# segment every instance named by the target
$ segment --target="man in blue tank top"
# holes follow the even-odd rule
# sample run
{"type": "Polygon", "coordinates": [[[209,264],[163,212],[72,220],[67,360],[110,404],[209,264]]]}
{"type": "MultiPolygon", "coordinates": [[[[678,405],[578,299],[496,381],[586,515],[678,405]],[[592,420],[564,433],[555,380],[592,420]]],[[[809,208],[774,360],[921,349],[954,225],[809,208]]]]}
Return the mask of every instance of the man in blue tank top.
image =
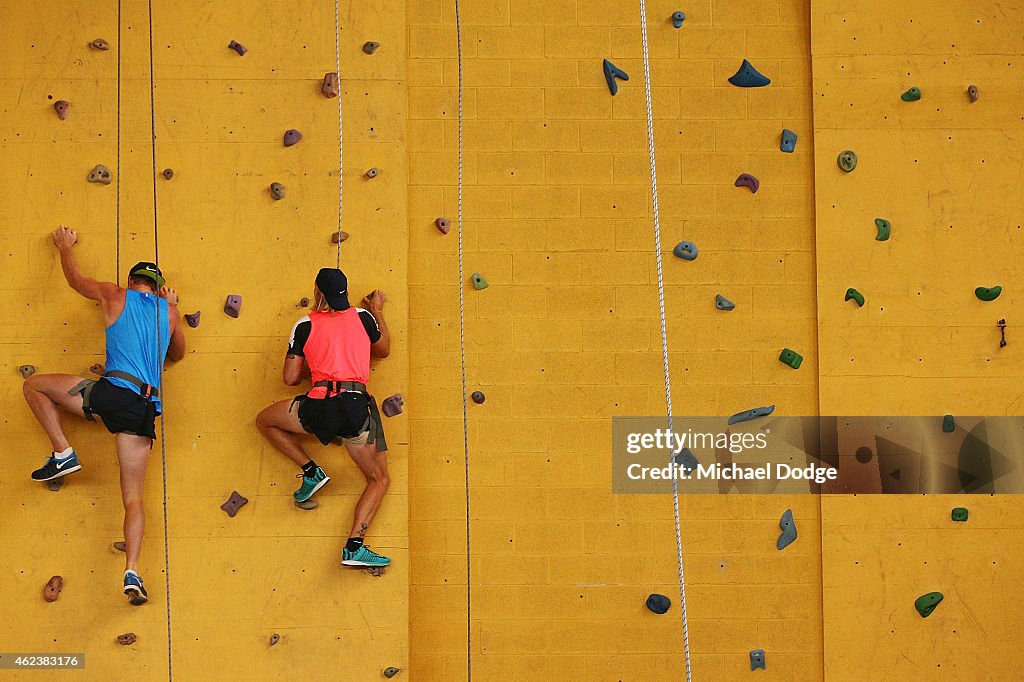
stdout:
{"type": "Polygon", "coordinates": [[[33,481],[50,481],[80,470],[81,465],[62,428],[60,408],[91,421],[98,416],[109,431],[115,435],[125,516],[124,523],[126,562],[123,590],[132,605],[144,604],[149,598],[137,571],[144,528],[143,487],[147,463],[155,435],[154,418],[161,413],[161,378],[164,359],[181,360],[185,353],[185,344],[175,291],[167,286],[159,269],[154,263],[140,262],[130,269],[126,290],[113,283],[94,280],[81,272],[72,251],[77,239],[75,232],[61,225],[52,238],[59,252],[63,273],[69,285],[82,296],[101,304],[106,330],[106,359],[104,376],[98,382],[67,374],[34,374],[24,382],[23,390],[27,403],[50,439],[53,449],[44,466],[31,474],[33,481]]]}

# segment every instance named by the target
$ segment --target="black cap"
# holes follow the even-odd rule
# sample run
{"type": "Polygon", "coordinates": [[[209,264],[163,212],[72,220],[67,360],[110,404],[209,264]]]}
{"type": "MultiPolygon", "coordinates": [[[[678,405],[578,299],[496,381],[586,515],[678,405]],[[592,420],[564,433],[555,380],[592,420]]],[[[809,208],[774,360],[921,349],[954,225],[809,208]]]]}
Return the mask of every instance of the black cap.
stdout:
{"type": "Polygon", "coordinates": [[[130,269],[129,276],[139,276],[146,277],[153,280],[156,284],[157,288],[163,287],[165,283],[162,273],[155,263],[149,262],[139,262],[130,269]]]}
{"type": "Polygon", "coordinates": [[[340,311],[349,308],[349,303],[347,293],[347,278],[341,270],[336,268],[321,268],[314,282],[332,309],[340,311]]]}

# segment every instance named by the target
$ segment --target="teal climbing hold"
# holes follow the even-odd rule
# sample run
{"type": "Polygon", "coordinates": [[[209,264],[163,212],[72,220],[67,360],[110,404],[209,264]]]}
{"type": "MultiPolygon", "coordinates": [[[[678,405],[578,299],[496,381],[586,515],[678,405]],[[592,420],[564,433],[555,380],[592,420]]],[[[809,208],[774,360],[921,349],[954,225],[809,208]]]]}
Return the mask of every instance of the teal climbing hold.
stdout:
{"type": "Polygon", "coordinates": [[[791,508],[787,509],[780,519],[779,526],[782,531],[777,540],[777,549],[781,551],[790,544],[797,539],[797,531],[791,508]]]}
{"type": "Polygon", "coordinates": [[[943,593],[937,592],[932,592],[923,595],[916,599],[914,605],[921,617],[926,618],[931,614],[944,597],[943,593]]]}
{"type": "Polygon", "coordinates": [[[955,431],[955,420],[953,415],[944,415],[942,423],[942,431],[946,433],[951,433],[955,431]]]}
{"type": "Polygon", "coordinates": [[[747,88],[752,87],[761,87],[769,85],[771,81],[755,69],[748,60],[744,59],[738,71],[731,77],[727,80],[734,86],[747,88]]]}
{"type": "Polygon", "coordinates": [[[698,255],[698,249],[696,245],[689,241],[682,241],[673,248],[673,255],[684,260],[692,261],[696,259],[698,255]]]}
{"type": "Polygon", "coordinates": [[[1001,285],[989,288],[983,287],[979,287],[975,289],[975,294],[978,299],[984,301],[993,301],[1000,296],[1002,289],[1001,285]]]}
{"type": "Polygon", "coordinates": [[[735,308],[735,304],[730,301],[724,297],[720,294],[716,294],[715,304],[717,309],[725,311],[730,311],[735,308]]]}
{"type": "Polygon", "coordinates": [[[672,16],[672,23],[675,28],[681,28],[686,18],[685,12],[679,11],[675,11],[672,16]]]}
{"type": "Polygon", "coordinates": [[[675,464],[683,469],[684,473],[689,473],[696,470],[700,463],[690,449],[686,448],[681,448],[681,450],[674,456],[673,461],[675,464]]]}
{"type": "Polygon", "coordinates": [[[603,68],[607,84],[612,96],[616,95],[618,91],[618,83],[616,79],[620,79],[624,81],[629,81],[629,75],[617,67],[606,58],[603,62],[603,68]]]}
{"type": "Polygon", "coordinates": [[[858,159],[856,154],[850,150],[844,150],[837,156],[837,164],[841,170],[847,173],[851,172],[856,168],[858,159]]]}
{"type": "Polygon", "coordinates": [[[901,95],[901,100],[908,102],[917,101],[921,99],[921,90],[917,87],[911,87],[901,95]]]}
{"type": "Polygon", "coordinates": [[[471,278],[473,286],[477,290],[481,290],[485,289],[489,286],[486,280],[483,276],[478,273],[473,273],[471,278]]]}
{"type": "Polygon", "coordinates": [[[952,509],[951,516],[952,521],[957,522],[966,522],[968,519],[968,515],[969,513],[967,508],[959,507],[952,509]]]}
{"type": "Polygon", "coordinates": [[[875,239],[878,241],[886,241],[889,239],[891,231],[891,223],[887,219],[881,218],[876,218],[874,221],[877,229],[877,233],[875,239]]]}
{"type": "Polygon", "coordinates": [[[801,366],[803,359],[801,355],[790,349],[786,348],[780,353],[779,361],[797,370],[801,366]]]}
{"type": "Polygon", "coordinates": [[[750,651],[750,670],[753,671],[757,669],[766,670],[765,650],[757,649],[754,650],[750,651]]]}
{"type": "Polygon", "coordinates": [[[773,413],[775,409],[775,405],[772,405],[764,407],[754,408],[732,415],[728,420],[729,425],[740,423],[767,416],[773,413]]]}
{"type": "Polygon", "coordinates": [[[780,150],[786,153],[790,153],[794,152],[797,139],[797,134],[789,129],[783,129],[780,144],[780,150]]]}
{"type": "Polygon", "coordinates": [[[845,296],[844,301],[854,300],[857,303],[858,307],[862,307],[865,302],[864,296],[857,290],[853,288],[848,288],[845,296]]]}

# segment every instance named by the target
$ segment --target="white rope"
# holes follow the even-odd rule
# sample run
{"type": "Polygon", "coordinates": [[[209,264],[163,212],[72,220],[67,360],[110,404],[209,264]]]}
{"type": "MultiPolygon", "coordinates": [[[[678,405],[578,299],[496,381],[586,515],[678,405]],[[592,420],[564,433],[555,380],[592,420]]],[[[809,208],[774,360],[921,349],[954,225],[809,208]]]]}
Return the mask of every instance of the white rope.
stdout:
{"type": "Polygon", "coordinates": [[[336,65],[338,80],[338,172],[338,205],[337,228],[337,266],[340,270],[341,256],[342,230],[343,176],[342,109],[342,91],[340,65],[340,19],[339,0],[335,0],[335,29],[336,65]]]}
{"type": "MultiPolygon", "coordinates": [[[[657,266],[657,277],[664,371],[665,395],[669,431],[673,429],[672,405],[663,272],[660,224],[660,216],[655,149],[647,25],[645,0],[640,0],[641,22],[648,142],[649,149],[653,210],[653,220],[657,266]]],[[[678,481],[673,477],[673,500],[678,566],[679,591],[686,678],[687,682],[691,680],[691,667],[688,634],[688,622],[685,589],[684,566],[683,561],[679,504],[678,481]]]]}

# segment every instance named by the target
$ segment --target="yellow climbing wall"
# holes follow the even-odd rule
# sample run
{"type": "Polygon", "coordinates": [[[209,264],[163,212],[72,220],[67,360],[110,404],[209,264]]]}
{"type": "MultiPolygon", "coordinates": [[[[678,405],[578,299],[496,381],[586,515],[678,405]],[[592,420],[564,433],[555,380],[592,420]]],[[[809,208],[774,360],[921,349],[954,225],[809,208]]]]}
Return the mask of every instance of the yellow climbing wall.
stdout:
{"type": "MultiPolygon", "coordinates": [[[[103,0],[80,7],[75,3],[4,2],[0,19],[8,34],[1,48],[0,177],[9,194],[1,216],[0,363],[8,380],[0,383],[4,440],[0,450],[0,604],[0,649],[9,652],[86,652],[84,679],[163,679],[171,666],[176,679],[274,679],[302,672],[305,678],[375,679],[386,666],[408,667],[407,428],[405,415],[387,421],[393,484],[370,534],[371,543],[396,561],[381,579],[338,567],[362,478],[341,448],[311,451],[333,478],[311,513],[292,506],[295,467],[263,441],[253,422],[262,406],[297,393],[279,379],[288,336],[319,267],[336,263],[338,148],[337,100],[320,96],[320,81],[335,65],[334,2],[303,0],[282,6],[244,2],[156,2],[152,18],[146,2],[103,0]],[[147,529],[141,570],[152,597],[149,605],[134,610],[119,593],[123,556],[110,547],[122,535],[114,442],[100,426],[70,423],[67,430],[85,466],[56,494],[27,480],[48,447],[22,399],[16,366],[30,362],[42,372],[82,373],[103,357],[102,322],[97,306],[81,299],[65,285],[47,233],[63,222],[81,231],[77,254],[85,272],[111,281],[138,259],[154,257],[153,184],[150,91],[150,35],[154,52],[156,171],[174,169],[172,180],[157,179],[159,262],[187,312],[202,309],[202,325],[187,332],[189,355],[166,373],[166,439],[171,600],[164,585],[163,496],[160,447],[153,451],[147,483],[147,529]],[[65,576],[65,591],[57,603],[44,604],[38,593],[52,573],[65,576]],[[109,166],[120,185],[89,185],[85,176],[96,162],[109,166]],[[250,499],[233,520],[218,508],[234,489],[250,499]],[[219,310],[228,293],[243,295],[242,317],[231,320],[219,310]],[[288,127],[304,132],[300,145],[285,149],[280,138],[288,127]],[[71,101],[70,117],[61,122],[50,107],[56,98],[71,101]],[[287,198],[274,203],[266,187],[275,180],[287,186],[287,198]],[[120,647],[114,637],[130,630],[139,636],[134,647],[120,647]],[[250,48],[243,58],[225,47],[233,38],[250,48]],[[98,36],[112,43],[107,53],[87,47],[98,36]],[[120,188],[120,235],[116,220],[120,188]]],[[[391,357],[375,365],[371,386],[380,398],[408,389],[406,265],[405,42],[403,2],[341,3],[342,88],[345,105],[345,229],[353,235],[341,252],[354,300],[378,286],[392,297],[385,310],[393,338],[391,357]],[[372,58],[359,49],[366,39],[384,45],[372,58]],[[374,165],[384,172],[370,183],[361,176],[374,165]]]]}
{"type": "MultiPolygon", "coordinates": [[[[1021,379],[1024,363],[1013,329],[1020,309],[1021,163],[1024,158],[1021,101],[1024,42],[1019,33],[1024,3],[932,3],[855,1],[812,3],[821,411],[826,414],[925,415],[1022,415],[1021,379]],[[836,156],[845,148],[857,152],[860,163],[849,176],[837,169],[836,156]],[[974,295],[975,286],[1006,288],[995,302],[980,302],[974,295]],[[892,221],[890,241],[874,241],[877,216],[892,221]],[[867,299],[863,309],[842,300],[847,287],[857,287],[867,299]],[[923,92],[920,101],[904,102],[899,95],[914,85],[923,92]],[[1007,347],[999,349],[998,319],[1008,320],[1007,347]],[[966,89],[973,84],[979,89],[979,100],[971,104],[966,89]]],[[[822,502],[825,662],[827,679],[1012,679],[1019,677],[1018,644],[1006,628],[1007,607],[1024,597],[1018,578],[1024,562],[1017,538],[1022,528],[1021,503],[1016,497],[965,496],[823,498],[822,502]],[[919,595],[935,590],[946,598],[927,620],[920,619],[912,604],[919,595]],[[951,523],[950,508],[963,505],[971,510],[968,524],[951,523]]]]}
{"type": "MultiPolygon", "coordinates": [[[[610,494],[610,418],[615,415],[656,415],[665,413],[638,3],[589,0],[462,1],[465,95],[464,223],[467,391],[485,391],[484,405],[469,404],[473,679],[681,680],[683,666],[672,498],[610,494]],[[601,71],[606,57],[631,75],[613,99],[601,71]],[[643,608],[650,592],[669,594],[675,606],[661,618],[643,608]],[[477,292],[467,282],[471,273],[480,272],[491,286],[477,292]]],[[[660,0],[647,2],[674,413],[723,415],[776,402],[779,415],[809,415],[817,411],[809,13],[807,2],[687,2],[685,26],[675,31],[668,18],[679,6],[660,0]],[[741,91],[726,82],[746,56],[774,81],[771,88],[741,91]],[[672,258],[670,249],[683,238],[698,243],[702,255],[690,264],[672,258]],[[799,373],[776,361],[786,345],[806,355],[799,373]],[[732,184],[740,172],[754,173],[763,183],[756,196],[732,184]],[[801,135],[795,155],[778,151],[783,126],[801,135]],[[714,309],[718,291],[737,303],[730,314],[714,309]]],[[[408,4],[411,436],[410,501],[410,622],[413,677],[418,680],[460,680],[467,675],[466,531],[456,234],[441,235],[432,222],[457,214],[457,76],[454,2],[411,0],[408,4]]],[[[822,678],[818,501],[811,497],[708,496],[683,500],[683,525],[694,680],[745,679],[751,648],[768,651],[767,680],[817,680],[822,678]],[[802,539],[783,554],[774,549],[780,515],[791,505],[799,520],[802,539]]]]}

